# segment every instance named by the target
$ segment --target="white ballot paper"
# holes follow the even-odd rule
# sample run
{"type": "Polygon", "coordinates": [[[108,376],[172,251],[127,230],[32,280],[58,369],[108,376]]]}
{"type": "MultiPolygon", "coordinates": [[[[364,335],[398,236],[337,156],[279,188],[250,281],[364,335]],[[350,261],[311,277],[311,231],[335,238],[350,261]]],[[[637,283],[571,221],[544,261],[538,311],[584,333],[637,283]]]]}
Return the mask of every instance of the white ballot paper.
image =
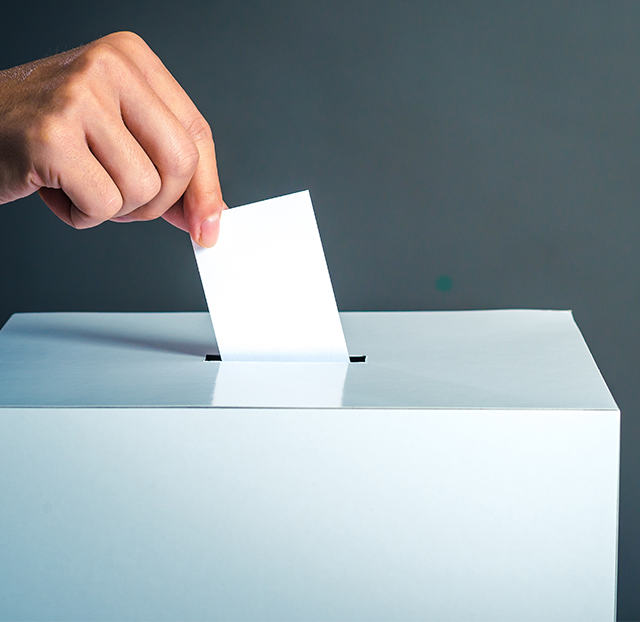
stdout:
{"type": "Polygon", "coordinates": [[[194,250],[222,362],[349,362],[348,353],[309,192],[304,191],[227,210],[221,214],[220,237],[215,247],[207,250],[194,244],[194,250]]]}

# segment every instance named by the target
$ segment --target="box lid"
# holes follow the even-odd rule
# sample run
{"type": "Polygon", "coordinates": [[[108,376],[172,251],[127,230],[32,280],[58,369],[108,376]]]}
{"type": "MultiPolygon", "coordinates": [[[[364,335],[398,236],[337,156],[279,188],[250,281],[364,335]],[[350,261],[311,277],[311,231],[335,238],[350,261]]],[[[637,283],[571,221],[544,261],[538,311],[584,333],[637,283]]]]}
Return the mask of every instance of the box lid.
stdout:
{"type": "Polygon", "coordinates": [[[0,332],[0,407],[182,407],[331,408],[594,409],[618,409],[569,311],[502,310],[498,311],[409,312],[348,312],[340,314],[351,355],[366,355],[365,363],[229,363],[204,360],[206,355],[218,353],[208,313],[42,313],[14,314],[0,332]]]}

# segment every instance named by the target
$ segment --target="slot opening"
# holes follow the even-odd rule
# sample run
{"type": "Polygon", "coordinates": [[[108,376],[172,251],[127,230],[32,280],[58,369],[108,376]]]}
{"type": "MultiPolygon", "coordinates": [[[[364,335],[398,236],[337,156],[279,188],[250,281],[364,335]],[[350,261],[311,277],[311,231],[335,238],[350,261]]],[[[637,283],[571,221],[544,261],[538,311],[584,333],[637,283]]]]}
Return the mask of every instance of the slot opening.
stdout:
{"type": "MultiPolygon", "coordinates": [[[[220,354],[206,354],[204,358],[204,362],[221,362],[222,360],[220,354]]],[[[349,357],[350,363],[366,363],[366,355],[350,355],[349,357]]]]}

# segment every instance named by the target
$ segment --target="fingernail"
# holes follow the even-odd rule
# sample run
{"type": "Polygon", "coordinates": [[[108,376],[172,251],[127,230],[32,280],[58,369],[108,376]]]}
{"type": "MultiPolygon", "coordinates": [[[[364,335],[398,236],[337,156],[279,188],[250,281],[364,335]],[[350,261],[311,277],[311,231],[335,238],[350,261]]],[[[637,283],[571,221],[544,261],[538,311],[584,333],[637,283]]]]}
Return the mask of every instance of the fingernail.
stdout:
{"type": "Polygon", "coordinates": [[[199,244],[204,247],[210,247],[214,246],[218,238],[220,223],[220,214],[215,214],[215,215],[203,221],[201,225],[199,244]]]}

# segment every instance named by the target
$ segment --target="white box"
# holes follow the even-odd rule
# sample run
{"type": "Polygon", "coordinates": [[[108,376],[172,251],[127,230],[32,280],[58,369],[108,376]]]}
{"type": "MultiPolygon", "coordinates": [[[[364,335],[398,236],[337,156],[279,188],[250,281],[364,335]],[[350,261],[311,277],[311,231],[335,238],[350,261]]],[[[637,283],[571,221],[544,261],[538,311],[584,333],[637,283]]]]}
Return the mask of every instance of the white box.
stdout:
{"type": "Polygon", "coordinates": [[[204,355],[217,351],[207,313],[51,313],[14,315],[0,332],[0,619],[23,620],[615,620],[620,414],[569,312],[546,311],[341,313],[350,353],[367,355],[365,364],[284,364],[204,362],[204,355]]]}

